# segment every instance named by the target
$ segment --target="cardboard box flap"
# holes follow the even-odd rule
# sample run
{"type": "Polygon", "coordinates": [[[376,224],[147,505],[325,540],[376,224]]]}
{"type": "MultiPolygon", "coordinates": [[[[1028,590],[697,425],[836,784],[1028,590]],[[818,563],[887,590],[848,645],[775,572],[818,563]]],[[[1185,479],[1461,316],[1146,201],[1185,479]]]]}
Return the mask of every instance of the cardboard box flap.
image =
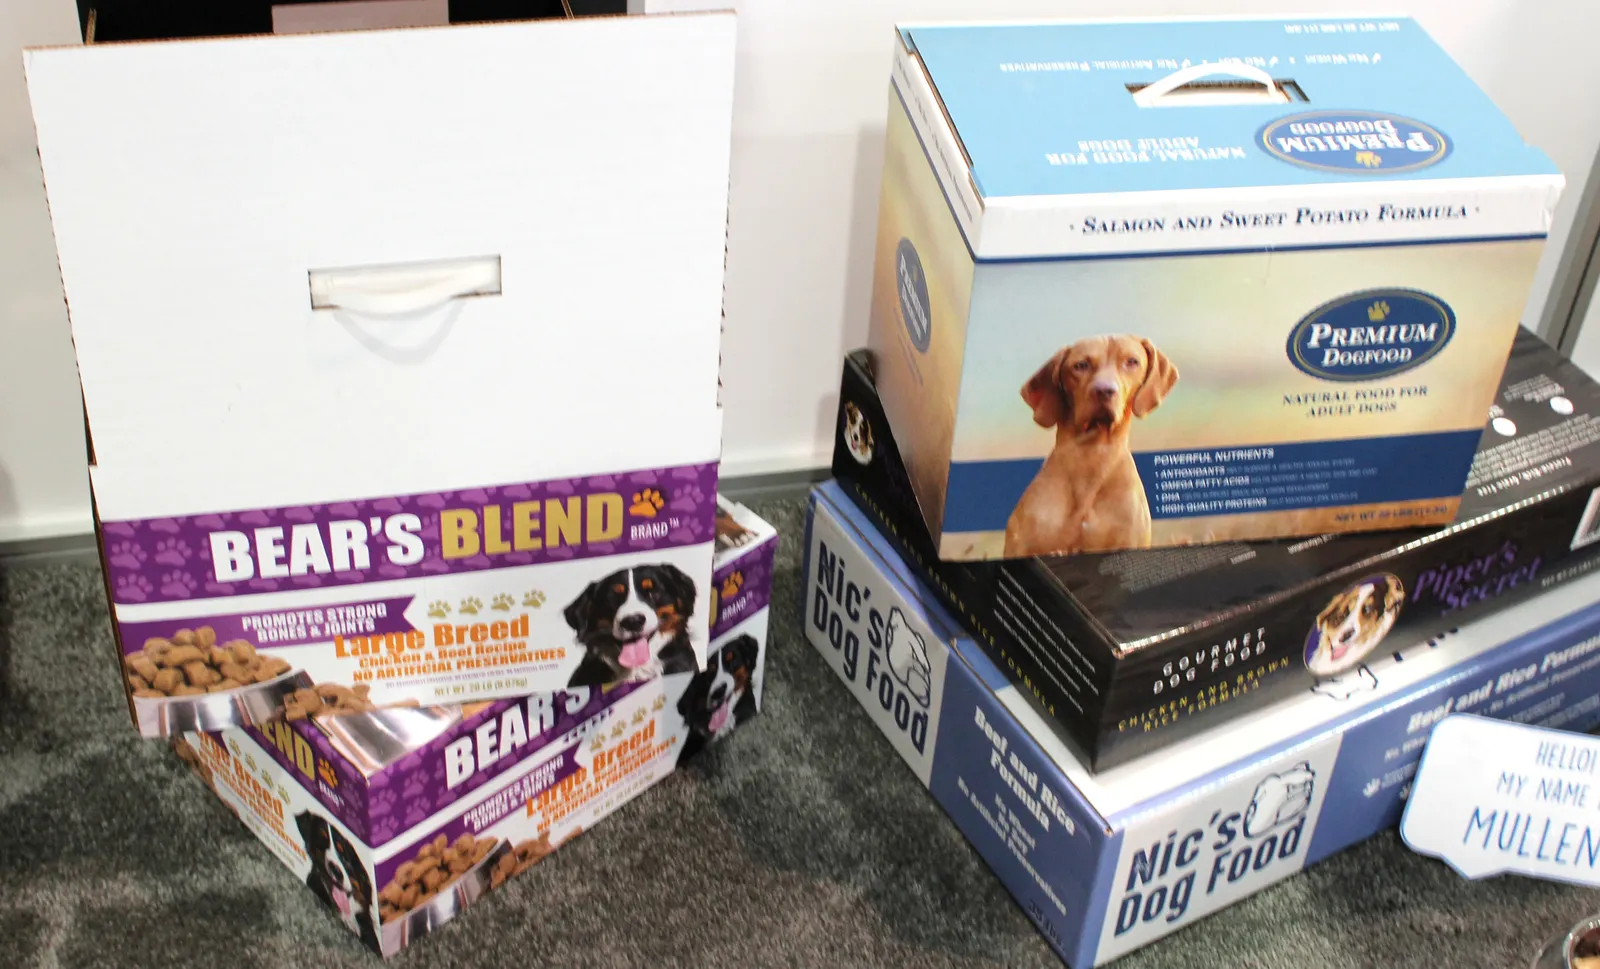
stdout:
{"type": "Polygon", "coordinates": [[[1524,141],[1497,108],[1413,19],[1365,16],[1347,19],[1134,21],[1042,24],[907,26],[900,36],[919,58],[959,138],[979,193],[984,199],[1109,193],[1525,176],[1560,178],[1550,159],[1524,141]],[[1208,75],[1190,74],[1174,90],[1148,104],[1138,95],[1177,72],[1206,64],[1216,69],[1208,75]],[[1275,82],[1274,96],[1253,90],[1260,76],[1275,82]]]}
{"type": "Polygon", "coordinates": [[[27,52],[28,83],[99,473],[152,482],[186,468],[281,469],[289,492],[329,469],[425,451],[440,480],[401,480],[372,494],[502,480],[527,481],[601,469],[616,455],[649,454],[658,467],[705,460],[716,402],[734,54],[734,17],[706,14],[93,46],[27,52]],[[315,310],[314,274],[401,267],[427,272],[463,259],[498,271],[404,277],[334,290],[369,297],[315,310]]]}

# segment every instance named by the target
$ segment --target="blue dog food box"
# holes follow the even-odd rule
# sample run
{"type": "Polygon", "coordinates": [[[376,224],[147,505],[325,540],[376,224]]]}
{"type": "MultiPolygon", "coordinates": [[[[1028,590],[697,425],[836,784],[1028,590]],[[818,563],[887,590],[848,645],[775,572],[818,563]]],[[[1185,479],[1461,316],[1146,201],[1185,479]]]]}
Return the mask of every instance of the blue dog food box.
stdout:
{"type": "Polygon", "coordinates": [[[918,25],[900,27],[890,93],[869,332],[887,412],[942,559],[969,560],[1219,542],[1443,524],[1453,519],[1564,181],[1414,20],[1362,18],[918,25]]]}
{"type": "Polygon", "coordinates": [[[1034,706],[946,611],[833,481],[813,490],[807,526],[802,593],[805,635],[1067,963],[1078,969],[1105,963],[1160,938],[1397,823],[1431,726],[1452,712],[1470,713],[1571,730],[1587,730],[1600,722],[1600,574],[1587,576],[1431,639],[1413,639],[1371,664],[1370,688],[1358,692],[1309,690],[1232,722],[1227,729],[1185,739],[1162,752],[1095,774],[1063,745],[1034,706]]]}
{"type": "Polygon", "coordinates": [[[244,824],[367,946],[385,957],[394,955],[591,827],[758,713],[763,691],[772,570],[778,538],[772,527],[740,504],[718,499],[713,643],[705,669],[488,702],[309,716],[211,731],[192,731],[171,740],[179,756],[244,824]]]}

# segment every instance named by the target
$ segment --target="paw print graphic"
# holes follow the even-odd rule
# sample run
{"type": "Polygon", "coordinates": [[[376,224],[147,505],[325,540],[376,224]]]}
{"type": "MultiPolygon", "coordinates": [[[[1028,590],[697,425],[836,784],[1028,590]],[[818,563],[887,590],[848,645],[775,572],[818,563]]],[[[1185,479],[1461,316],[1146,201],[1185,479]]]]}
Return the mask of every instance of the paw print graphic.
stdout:
{"type": "Polygon", "coordinates": [[[338,778],[330,763],[326,760],[320,760],[318,764],[318,775],[321,780],[329,786],[336,788],[339,786],[338,778]]]}
{"type": "Polygon", "coordinates": [[[743,584],[744,579],[741,571],[735,571],[726,578],[721,587],[721,597],[725,600],[730,600],[737,596],[743,584]]]}
{"type": "Polygon", "coordinates": [[[124,541],[111,544],[107,550],[108,563],[119,568],[136,569],[141,567],[148,556],[141,546],[133,542],[124,541]]]}
{"type": "Polygon", "coordinates": [[[635,726],[645,721],[647,715],[645,710],[640,709],[635,711],[634,715],[632,716],[631,721],[635,726]]]}
{"type": "Polygon", "coordinates": [[[662,494],[654,488],[645,488],[633,494],[629,511],[633,514],[647,518],[654,518],[660,511],[665,503],[662,494]]]}
{"type": "Polygon", "coordinates": [[[236,758],[240,753],[238,744],[236,740],[230,739],[228,742],[228,748],[236,758]]]}
{"type": "Polygon", "coordinates": [[[697,485],[691,485],[686,488],[678,491],[677,494],[680,499],[686,498],[694,507],[698,507],[705,498],[705,492],[697,485]]]}
{"type": "Polygon", "coordinates": [[[470,615],[477,615],[483,606],[482,601],[478,598],[473,596],[469,596],[464,598],[458,606],[458,610],[461,614],[470,615]]]}
{"type": "Polygon", "coordinates": [[[430,617],[437,618],[444,618],[448,616],[451,611],[450,605],[446,602],[442,600],[436,600],[430,604],[427,613],[430,617]]]}
{"type": "Polygon", "coordinates": [[[1373,152],[1369,151],[1360,151],[1355,154],[1354,159],[1357,163],[1369,168],[1376,168],[1382,166],[1382,160],[1380,156],[1373,152]]]}
{"type": "Polygon", "coordinates": [[[601,736],[596,735],[589,745],[589,750],[597,752],[603,749],[604,745],[604,740],[601,736]]]}
{"type": "Polygon", "coordinates": [[[499,611],[509,611],[515,603],[514,597],[506,594],[497,594],[491,601],[490,608],[499,611]]]}
{"type": "Polygon", "coordinates": [[[246,755],[245,760],[248,769],[252,772],[256,771],[258,769],[256,763],[251,755],[246,755]]]}
{"type": "Polygon", "coordinates": [[[665,697],[657,696],[652,705],[652,710],[658,712],[665,708],[665,697]]]}
{"type": "Polygon", "coordinates": [[[286,788],[280,786],[276,789],[280,800],[287,802],[290,800],[290,793],[286,788]]]}
{"type": "Polygon", "coordinates": [[[369,811],[372,816],[379,817],[387,815],[392,811],[396,801],[396,797],[393,791],[385,790],[374,793],[371,797],[369,811]]]}
{"type": "Polygon", "coordinates": [[[612,738],[619,738],[623,736],[627,726],[618,718],[610,733],[612,738]]]}
{"type": "Polygon", "coordinates": [[[193,595],[198,589],[198,583],[193,577],[183,571],[173,571],[163,575],[161,580],[160,591],[163,595],[175,598],[187,598],[193,595]]]}
{"type": "Polygon", "coordinates": [[[115,582],[115,600],[139,602],[145,601],[155,589],[154,585],[141,574],[135,573],[119,577],[115,582]]]}
{"type": "Polygon", "coordinates": [[[161,540],[155,546],[155,561],[162,564],[179,568],[193,556],[193,552],[187,543],[175,537],[161,540]]]}
{"type": "Polygon", "coordinates": [[[526,593],[522,600],[522,606],[530,608],[540,608],[547,600],[547,596],[541,591],[537,590],[533,590],[526,593]]]}

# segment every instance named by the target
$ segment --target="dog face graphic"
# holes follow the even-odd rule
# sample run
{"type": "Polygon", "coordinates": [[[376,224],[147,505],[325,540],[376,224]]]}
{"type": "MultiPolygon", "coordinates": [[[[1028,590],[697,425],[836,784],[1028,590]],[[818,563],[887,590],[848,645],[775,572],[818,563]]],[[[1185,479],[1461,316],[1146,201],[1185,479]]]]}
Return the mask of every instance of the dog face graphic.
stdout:
{"type": "Polygon", "coordinates": [[[1244,817],[1244,834],[1250,838],[1256,838],[1276,828],[1287,825],[1304,816],[1309,807],[1314,792],[1315,774],[1310,768],[1308,762],[1302,762],[1280,773],[1268,775],[1259,782],[1244,817]]]}
{"type": "Polygon", "coordinates": [[[885,656],[894,679],[921,705],[927,707],[931,701],[931,666],[928,659],[925,642],[919,633],[911,629],[902,611],[896,606],[891,609],[884,633],[885,656]]]}
{"type": "Polygon", "coordinates": [[[1042,427],[1071,426],[1081,433],[1112,432],[1125,428],[1133,418],[1142,418],[1157,409],[1178,380],[1178,369],[1148,339],[1124,334],[1088,337],[1060,350],[1026,382],[1021,395],[1033,412],[1035,422],[1042,427]]]}
{"type": "Polygon", "coordinates": [[[682,571],[669,563],[619,570],[589,585],[564,611],[565,619],[591,653],[618,671],[645,669],[655,660],[663,648],[684,633],[695,604],[696,592],[693,581],[682,571]]]}
{"type": "Polygon", "coordinates": [[[1335,595],[1318,616],[1307,643],[1306,662],[1310,671],[1320,677],[1335,676],[1357,667],[1383,640],[1395,624],[1404,600],[1404,588],[1397,576],[1382,574],[1364,579],[1335,595]]]}
{"type": "Polygon", "coordinates": [[[372,890],[363,862],[354,845],[325,819],[311,812],[301,812],[294,819],[311,866],[306,880],[310,887],[334,906],[343,920],[360,931],[368,931],[372,890]]]}
{"type": "Polygon", "coordinates": [[[870,463],[873,454],[874,440],[871,427],[865,416],[854,402],[846,401],[843,406],[844,414],[844,427],[843,431],[849,453],[859,464],[866,465],[870,463]]]}
{"type": "Polygon", "coordinates": [[[743,709],[745,699],[751,691],[760,648],[758,641],[750,635],[741,635],[723,645],[709,657],[706,669],[693,678],[679,702],[678,709],[690,729],[711,737],[718,737],[737,725],[749,712],[743,709]]]}

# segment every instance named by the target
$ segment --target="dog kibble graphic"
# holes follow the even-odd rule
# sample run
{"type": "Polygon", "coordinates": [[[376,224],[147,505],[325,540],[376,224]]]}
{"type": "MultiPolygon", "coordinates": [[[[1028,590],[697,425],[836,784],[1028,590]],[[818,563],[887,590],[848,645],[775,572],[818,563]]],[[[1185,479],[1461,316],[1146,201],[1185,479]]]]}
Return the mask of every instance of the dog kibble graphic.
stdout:
{"type": "Polygon", "coordinates": [[[289,671],[291,666],[283,659],[260,655],[253,645],[241,639],[218,644],[215,632],[209,625],[194,630],[181,629],[172,634],[171,639],[155,637],[146,640],[143,648],[126,655],[123,660],[125,680],[134,696],[151,699],[219,693],[273,680],[289,671]]]}
{"type": "Polygon", "coordinates": [[[931,702],[931,684],[930,667],[923,638],[910,628],[904,615],[898,607],[892,607],[884,635],[886,659],[895,678],[918,703],[925,707],[931,702]]]}

